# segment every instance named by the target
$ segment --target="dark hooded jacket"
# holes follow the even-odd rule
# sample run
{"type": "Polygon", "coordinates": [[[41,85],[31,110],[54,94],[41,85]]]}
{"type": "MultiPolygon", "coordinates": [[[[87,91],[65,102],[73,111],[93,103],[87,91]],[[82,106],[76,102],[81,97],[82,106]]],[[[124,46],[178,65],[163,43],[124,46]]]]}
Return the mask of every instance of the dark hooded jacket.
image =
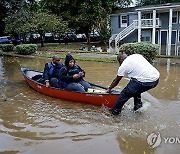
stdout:
{"type": "Polygon", "coordinates": [[[75,63],[75,59],[69,54],[67,56],[66,54],[65,62],[65,66],[62,67],[60,71],[60,80],[67,83],[75,82],[79,82],[82,78],[83,77],[76,79],[74,79],[73,76],[74,74],[78,74],[79,72],[83,72],[85,77],[85,73],[84,70],[81,69],[80,66],[79,66],[75,64],[74,65],[71,69],[71,67],[69,67],[69,61],[74,60],[74,64],[75,63]]]}

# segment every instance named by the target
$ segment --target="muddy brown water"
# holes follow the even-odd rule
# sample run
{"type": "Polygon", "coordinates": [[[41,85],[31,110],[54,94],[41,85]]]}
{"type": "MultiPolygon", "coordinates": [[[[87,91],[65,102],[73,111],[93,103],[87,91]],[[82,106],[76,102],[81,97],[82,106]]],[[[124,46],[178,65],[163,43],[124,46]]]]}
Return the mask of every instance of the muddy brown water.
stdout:
{"type": "MultiPolygon", "coordinates": [[[[151,153],[164,154],[168,153],[178,154],[180,150],[180,76],[180,60],[176,59],[157,59],[154,65],[157,67],[161,75],[159,84],[156,88],[144,93],[142,98],[144,103],[143,111],[136,113],[132,112],[133,104],[132,98],[126,104],[121,116],[113,117],[109,115],[106,108],[83,104],[65,101],[49,97],[36,92],[27,85],[20,71],[21,66],[38,70],[42,70],[48,59],[34,59],[22,58],[0,57],[0,153],[11,154],[19,153],[38,154],[40,153],[47,154],[51,153],[56,154],[93,154],[97,153],[106,154],[118,154],[122,153],[127,154],[147,154],[151,153]],[[161,144],[154,148],[148,144],[147,137],[153,132],[160,133],[161,144]]],[[[111,83],[117,72],[118,64],[114,63],[86,62],[76,61],[86,72],[86,80],[106,87],[111,83]]],[[[129,82],[125,77],[116,89],[120,90],[129,82]]],[[[150,142],[156,141],[156,138],[150,142]]]]}

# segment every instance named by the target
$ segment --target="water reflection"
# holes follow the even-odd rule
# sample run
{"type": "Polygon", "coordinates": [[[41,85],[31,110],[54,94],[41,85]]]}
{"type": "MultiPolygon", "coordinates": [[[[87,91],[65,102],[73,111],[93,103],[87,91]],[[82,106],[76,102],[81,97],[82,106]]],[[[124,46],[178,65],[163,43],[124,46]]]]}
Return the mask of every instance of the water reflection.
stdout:
{"type": "MultiPolygon", "coordinates": [[[[153,89],[148,93],[143,93],[143,100],[146,108],[143,112],[135,114],[132,110],[133,106],[133,99],[126,104],[121,116],[115,117],[111,117],[108,113],[106,108],[60,100],[45,96],[36,92],[26,84],[20,71],[21,66],[38,70],[42,70],[47,60],[43,59],[11,58],[9,57],[0,57],[0,140],[3,141],[0,145],[0,152],[9,153],[72,153],[76,154],[83,153],[86,149],[86,153],[111,153],[115,154],[124,153],[164,153],[164,151],[172,151],[175,153],[180,150],[178,146],[163,144],[156,149],[150,149],[146,141],[148,134],[158,131],[163,136],[179,136],[180,118],[179,114],[180,104],[180,80],[178,77],[180,70],[179,60],[169,59],[158,59],[156,66],[161,74],[160,83],[157,88],[153,89]]],[[[105,86],[108,86],[116,75],[118,66],[118,63],[77,62],[86,70],[87,75],[85,80],[105,86]]],[[[129,80],[124,79],[116,89],[122,89],[129,80]]]]}
{"type": "Polygon", "coordinates": [[[117,136],[117,140],[119,141],[119,145],[121,150],[123,154],[135,153],[136,154],[150,154],[155,152],[155,149],[149,147],[149,145],[148,145],[146,140],[143,138],[136,137],[130,136],[126,136],[123,134],[119,133],[117,136]]]}
{"type": "Polygon", "coordinates": [[[160,99],[175,100],[180,100],[180,80],[179,76],[180,72],[180,60],[178,59],[158,59],[158,61],[157,66],[160,72],[160,82],[157,88],[155,88],[152,92],[153,95],[160,99]]]}

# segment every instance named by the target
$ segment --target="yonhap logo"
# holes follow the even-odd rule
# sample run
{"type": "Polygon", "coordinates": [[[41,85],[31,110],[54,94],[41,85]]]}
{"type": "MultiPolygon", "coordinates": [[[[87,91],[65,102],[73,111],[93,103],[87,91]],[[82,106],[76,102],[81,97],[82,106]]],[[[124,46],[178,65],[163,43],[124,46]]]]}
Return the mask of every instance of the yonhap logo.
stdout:
{"type": "Polygon", "coordinates": [[[161,137],[159,132],[153,132],[155,133],[151,133],[147,138],[147,142],[151,148],[155,148],[159,146],[161,142],[161,137]]]}
{"type": "Polygon", "coordinates": [[[156,132],[149,134],[147,138],[147,142],[151,148],[155,148],[159,146],[163,140],[163,143],[168,144],[166,143],[171,144],[180,144],[180,138],[178,137],[167,137],[161,138],[161,136],[159,132],[156,132]]]}

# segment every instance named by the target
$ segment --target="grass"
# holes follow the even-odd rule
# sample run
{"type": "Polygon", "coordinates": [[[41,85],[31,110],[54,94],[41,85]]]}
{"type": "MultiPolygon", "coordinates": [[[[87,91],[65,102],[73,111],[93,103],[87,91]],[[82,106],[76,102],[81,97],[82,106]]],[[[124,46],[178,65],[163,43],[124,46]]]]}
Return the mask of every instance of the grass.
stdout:
{"type": "MultiPolygon", "coordinates": [[[[72,43],[67,45],[63,44],[53,43],[46,43],[44,47],[40,47],[40,45],[38,45],[38,51],[35,53],[31,55],[27,55],[24,57],[28,57],[35,58],[33,57],[46,58],[52,58],[52,56],[57,55],[62,59],[64,59],[66,54],[69,53],[71,53],[74,57],[77,60],[82,61],[86,61],[105,62],[116,62],[116,58],[108,58],[108,56],[103,56],[101,57],[97,55],[99,54],[103,55],[102,54],[106,55],[109,54],[110,56],[110,53],[104,52],[94,52],[90,51],[90,48],[94,45],[97,47],[99,47],[98,46],[106,49],[108,48],[104,45],[100,44],[93,44],[89,45],[88,45],[81,42],[77,43],[72,43]],[[87,56],[89,55],[83,54],[84,53],[92,53],[92,56],[94,53],[94,56],[90,57],[87,56]],[[81,50],[82,47],[86,47],[87,50],[81,50]],[[81,55],[78,53],[82,53],[82,54],[81,55]]],[[[14,52],[4,52],[1,54],[11,56],[17,56],[21,57],[24,55],[19,55],[14,52]]],[[[174,56],[158,55],[157,58],[176,58],[180,59],[180,56],[174,56]]]]}
{"type": "Polygon", "coordinates": [[[172,56],[162,55],[158,55],[155,57],[160,58],[171,58],[180,59],[180,56],[172,56]]]}

